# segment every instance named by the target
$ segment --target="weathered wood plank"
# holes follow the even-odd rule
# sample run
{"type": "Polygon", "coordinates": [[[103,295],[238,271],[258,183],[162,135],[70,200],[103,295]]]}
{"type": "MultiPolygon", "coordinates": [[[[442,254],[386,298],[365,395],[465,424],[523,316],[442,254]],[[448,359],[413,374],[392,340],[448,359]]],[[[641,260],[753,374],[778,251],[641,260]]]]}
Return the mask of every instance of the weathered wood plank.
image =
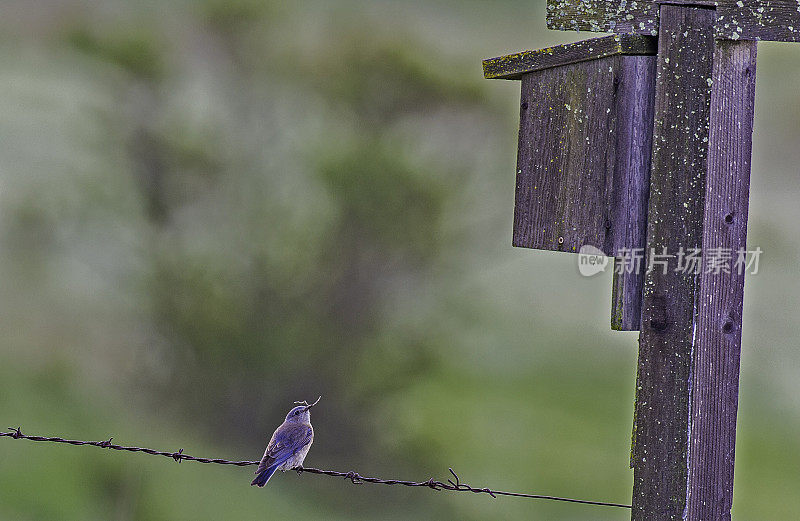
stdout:
{"type": "Polygon", "coordinates": [[[656,57],[641,58],[623,57],[617,96],[617,129],[615,177],[612,205],[613,238],[612,253],[616,256],[612,296],[611,328],[620,331],[634,331],[640,328],[644,268],[636,265],[635,257],[645,250],[647,231],[647,211],[649,191],[656,67],[656,57]]]}
{"type": "Polygon", "coordinates": [[[616,115],[613,110],[615,95],[615,69],[619,69],[619,57],[611,57],[533,72],[523,76],[513,246],[560,251],[576,252],[584,245],[592,245],[607,253],[611,250],[611,217],[610,198],[615,159],[615,137],[616,115]]]}
{"type": "Polygon", "coordinates": [[[737,253],[746,249],[746,244],[756,71],[756,42],[718,41],[715,52],[710,115],[709,148],[703,231],[703,252],[732,252],[731,272],[704,272],[700,280],[697,317],[698,340],[694,348],[691,392],[689,454],[689,476],[687,520],[730,520],[733,494],[734,458],[737,413],[744,279],[744,272],[736,267],[737,253]]]}
{"type": "Polygon", "coordinates": [[[548,0],[546,20],[548,29],[563,30],[601,32],[629,33],[656,36],[658,32],[658,5],[650,0],[631,1],[623,0],[548,0]]]}
{"type": "Polygon", "coordinates": [[[547,25],[549,29],[655,35],[658,31],[658,4],[673,4],[715,7],[717,11],[717,20],[713,27],[717,38],[739,40],[800,41],[800,2],[796,0],[589,0],[547,0],[547,25]]]}
{"type": "MultiPolygon", "coordinates": [[[[690,377],[699,276],[677,270],[673,259],[664,271],[656,262],[646,274],[641,328],[632,455],[634,482],[632,519],[636,521],[680,520],[686,505],[690,377]]],[[[713,34],[714,10],[666,5],[661,8],[650,197],[649,201],[647,250],[651,260],[669,260],[650,257],[649,252],[674,254],[702,246],[712,68],[715,42],[713,34]]]]}
{"type": "Polygon", "coordinates": [[[532,72],[523,76],[513,244],[519,247],[571,252],[576,252],[586,245],[594,246],[608,255],[615,255],[618,248],[641,246],[644,235],[638,232],[644,219],[642,199],[646,198],[647,184],[640,178],[648,176],[644,158],[649,159],[649,133],[652,129],[652,112],[640,109],[647,103],[642,100],[652,94],[655,57],[612,56],[595,60],[532,72]]]}
{"type": "Polygon", "coordinates": [[[634,35],[613,35],[604,37],[586,40],[579,42],[536,50],[531,50],[496,58],[483,60],[484,76],[488,79],[521,79],[522,75],[539,70],[617,55],[655,55],[657,50],[657,40],[653,37],[634,35]]]}
{"type": "Polygon", "coordinates": [[[762,0],[720,1],[717,10],[717,20],[715,25],[716,35],[718,39],[782,41],[795,42],[800,41],[800,0],[762,0]]]}

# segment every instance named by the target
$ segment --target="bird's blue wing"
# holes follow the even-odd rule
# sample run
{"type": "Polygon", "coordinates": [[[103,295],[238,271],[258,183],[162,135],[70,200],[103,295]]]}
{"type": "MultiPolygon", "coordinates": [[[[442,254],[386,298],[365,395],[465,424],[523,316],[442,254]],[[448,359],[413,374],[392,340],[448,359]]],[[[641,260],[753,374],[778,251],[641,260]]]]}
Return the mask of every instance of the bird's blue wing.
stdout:
{"type": "Polygon", "coordinates": [[[276,430],[267,448],[256,472],[258,474],[269,467],[278,466],[282,464],[293,455],[312,441],[313,431],[309,425],[303,424],[284,424],[276,430]]]}

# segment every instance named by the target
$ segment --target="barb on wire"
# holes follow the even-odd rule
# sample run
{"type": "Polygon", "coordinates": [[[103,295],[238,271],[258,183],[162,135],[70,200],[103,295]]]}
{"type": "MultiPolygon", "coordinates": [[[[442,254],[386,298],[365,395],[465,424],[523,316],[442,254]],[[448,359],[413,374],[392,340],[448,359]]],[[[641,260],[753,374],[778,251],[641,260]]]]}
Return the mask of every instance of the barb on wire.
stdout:
{"type": "MultiPolygon", "coordinates": [[[[451,467],[449,471],[453,478],[444,482],[431,479],[420,482],[402,480],[386,479],[364,476],[352,471],[343,472],[306,467],[296,467],[295,472],[302,473],[308,473],[345,478],[355,485],[366,483],[415,487],[422,487],[437,491],[471,492],[478,494],[487,494],[493,498],[504,496],[557,501],[599,506],[626,508],[631,509],[630,505],[617,503],[593,501],[536,494],[517,493],[494,490],[487,488],[475,488],[465,483],[461,482],[459,477],[451,467]]],[[[14,428],[9,427],[7,432],[0,432],[0,437],[4,437],[42,442],[63,443],[78,446],[86,445],[120,451],[137,452],[153,455],[168,457],[179,463],[185,460],[203,463],[242,466],[258,465],[260,461],[233,461],[224,459],[195,457],[184,453],[183,447],[174,452],[160,451],[148,448],[120,445],[112,443],[113,438],[103,441],[86,441],[65,439],[60,437],[48,437],[23,434],[20,427],[14,428]]]]}

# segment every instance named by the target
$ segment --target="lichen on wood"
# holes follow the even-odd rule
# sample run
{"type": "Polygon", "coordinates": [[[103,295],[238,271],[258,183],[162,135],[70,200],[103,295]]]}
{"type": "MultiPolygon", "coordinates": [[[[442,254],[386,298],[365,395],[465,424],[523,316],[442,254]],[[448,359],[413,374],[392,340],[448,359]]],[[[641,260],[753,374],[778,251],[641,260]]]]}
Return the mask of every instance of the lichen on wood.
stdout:
{"type": "Polygon", "coordinates": [[[501,57],[484,60],[483,65],[485,79],[521,79],[522,75],[530,72],[617,55],[655,55],[657,50],[657,39],[652,37],[636,35],[612,35],[543,49],[525,51],[501,57]]]}
{"type": "Polygon", "coordinates": [[[659,0],[547,0],[547,25],[549,29],[634,34],[657,35],[659,24],[659,7],[663,4],[680,4],[688,6],[716,9],[716,19],[713,30],[717,39],[741,40],[800,41],[800,0],[673,0],[668,2],[659,0]]]}
{"type": "Polygon", "coordinates": [[[547,0],[547,27],[551,29],[562,30],[640,34],[656,36],[658,32],[658,19],[659,7],[656,2],[648,0],[633,1],[621,0],[547,0]]]}

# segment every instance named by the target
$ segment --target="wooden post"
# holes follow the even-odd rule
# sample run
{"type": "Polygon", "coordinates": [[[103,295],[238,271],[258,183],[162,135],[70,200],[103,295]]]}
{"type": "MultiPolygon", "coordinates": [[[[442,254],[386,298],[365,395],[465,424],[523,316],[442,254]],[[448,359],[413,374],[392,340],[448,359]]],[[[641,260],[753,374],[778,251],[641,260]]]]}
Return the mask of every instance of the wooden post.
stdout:
{"type": "MultiPolygon", "coordinates": [[[[746,244],[755,87],[756,40],[800,42],[800,0],[547,0],[547,25],[553,29],[616,32],[618,37],[636,35],[658,36],[653,128],[642,128],[648,104],[633,113],[641,115],[620,127],[642,132],[639,138],[610,140],[620,152],[638,152],[638,158],[628,166],[617,164],[614,186],[635,189],[635,198],[610,199],[610,208],[648,209],[635,211],[634,223],[617,216],[610,227],[643,224],[636,219],[647,219],[643,292],[636,285],[642,279],[617,277],[614,283],[614,310],[621,304],[629,315],[641,299],[641,314],[614,325],[621,329],[641,327],[631,461],[634,472],[632,520],[730,521],[731,517],[744,279],[744,268],[737,263],[732,266],[719,260],[737,261],[746,244]],[[648,193],[635,187],[648,176],[618,176],[627,169],[639,173],[646,158],[639,145],[649,146],[648,135],[653,136],[648,193]]],[[[547,153],[556,153],[560,165],[597,166],[605,156],[591,147],[578,149],[598,154],[585,159],[560,142],[544,143],[539,134],[556,120],[542,113],[534,134],[519,134],[522,163],[522,207],[518,177],[517,214],[535,217],[526,229],[527,220],[515,219],[515,245],[552,248],[552,231],[567,223],[559,244],[579,245],[587,239],[610,239],[591,217],[599,205],[587,206],[583,197],[570,198],[572,183],[581,186],[581,194],[595,194],[592,203],[605,202],[602,180],[587,168],[550,168],[547,153]],[[526,179],[546,192],[528,198],[526,179]],[[581,218],[539,219],[543,213],[581,218]],[[526,140],[534,140],[538,147],[530,153],[526,140]]],[[[605,253],[617,251],[606,242],[605,253]]],[[[617,110],[617,122],[626,113],[617,110]]],[[[539,86],[527,85],[532,93],[539,86]]]]}
{"type": "MultiPolygon", "coordinates": [[[[689,457],[690,463],[688,509],[688,519],[730,519],[733,491],[735,435],[736,431],[743,300],[744,273],[734,270],[728,275],[703,274],[697,320],[698,330],[705,333],[694,350],[689,457]]],[[[711,107],[711,119],[704,222],[703,252],[718,247],[727,248],[734,252],[745,250],[748,215],[749,183],[755,92],[756,42],[718,40],[716,44],[711,107]]]]}
{"type": "Polygon", "coordinates": [[[706,8],[665,5],[661,7],[655,121],[647,253],[674,255],[696,249],[703,251],[701,273],[681,272],[674,256],[651,260],[669,262],[666,271],[655,261],[645,280],[632,457],[634,472],[633,519],[646,521],[673,519],[710,520],[730,519],[731,510],[744,274],[737,271],[708,273],[709,255],[721,248],[736,252],[745,246],[755,81],[755,42],[716,41],[712,29],[715,11],[706,8]]]}

